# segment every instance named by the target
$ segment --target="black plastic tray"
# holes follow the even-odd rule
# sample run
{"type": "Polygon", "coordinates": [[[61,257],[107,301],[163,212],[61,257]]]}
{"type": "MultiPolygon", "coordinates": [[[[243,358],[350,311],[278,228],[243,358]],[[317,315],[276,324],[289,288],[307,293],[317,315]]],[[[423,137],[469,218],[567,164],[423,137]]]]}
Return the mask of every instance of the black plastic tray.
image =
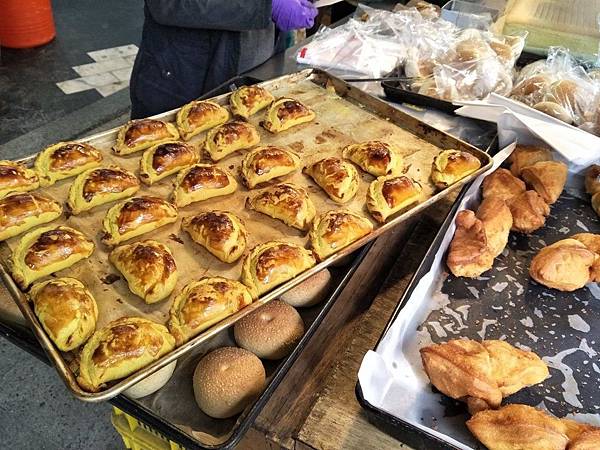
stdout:
{"type": "Polygon", "coordinates": [[[383,81],[381,84],[387,98],[398,103],[406,103],[419,106],[436,109],[445,112],[452,115],[460,106],[455,105],[451,102],[424,95],[411,91],[408,81],[383,81]]]}

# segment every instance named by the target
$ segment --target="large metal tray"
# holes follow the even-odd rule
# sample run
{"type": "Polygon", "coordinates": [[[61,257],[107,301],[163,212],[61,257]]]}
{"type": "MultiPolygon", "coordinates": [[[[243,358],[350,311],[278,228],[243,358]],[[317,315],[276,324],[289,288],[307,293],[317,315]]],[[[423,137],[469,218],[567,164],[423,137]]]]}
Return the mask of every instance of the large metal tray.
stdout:
{"type": "MultiPolygon", "coordinates": [[[[472,179],[490,165],[490,157],[471,145],[433,128],[348,84],[319,70],[310,69],[260,84],[279,96],[292,96],[311,106],[317,113],[317,121],[274,136],[261,130],[261,143],[287,145],[302,154],[303,162],[307,164],[328,155],[340,155],[343,146],[356,141],[385,138],[398,143],[409,166],[408,175],[416,179],[424,187],[422,202],[382,226],[378,226],[372,233],[265,295],[251,305],[217,324],[152,364],[96,393],[85,392],[77,383],[72,365],[76,360],[75,356],[58,352],[38,322],[23,292],[18,289],[3,266],[19,238],[14,238],[0,246],[0,258],[3,262],[0,275],[70,390],[82,401],[106,401],[195,348],[252,311],[416,214],[472,179]],[[457,148],[474,154],[482,163],[481,169],[445,190],[435,193],[429,179],[431,161],[440,149],[457,148]]],[[[102,297],[98,327],[122,315],[140,315],[162,323],[168,316],[169,301],[156,305],[146,305],[130,293],[122,279],[108,286],[100,280],[113,270],[107,262],[107,250],[94,235],[97,247],[91,258],[59,273],[63,276],[72,276],[83,281],[97,298],[102,297]]],[[[207,274],[217,274],[237,279],[241,269],[241,261],[234,265],[224,265],[192,243],[185,234],[179,232],[179,221],[145,236],[169,243],[177,262],[193,269],[181,271],[176,291],[191,280],[207,274]]],[[[246,222],[250,235],[249,248],[267,240],[278,239],[306,245],[306,236],[268,217],[248,211],[243,207],[247,194],[240,189],[236,194],[190,205],[181,211],[181,217],[209,209],[227,209],[238,213],[246,222]]],[[[118,130],[114,129],[82,140],[104,150],[106,163],[115,163],[132,170],[137,170],[139,155],[124,158],[111,155],[109,151],[118,130]]],[[[101,221],[109,205],[104,205],[83,216],[64,218],[53,223],[65,223],[84,230],[99,230],[101,221]]],[[[300,172],[288,178],[308,188],[319,212],[338,208],[317,186],[300,172]]],[[[364,175],[358,195],[345,207],[364,213],[364,198],[371,176],[364,175]]],[[[142,188],[140,193],[167,197],[171,189],[167,181],[155,186],[142,188]]],[[[45,190],[47,194],[61,200],[65,199],[70,179],[45,190]]],[[[233,168],[239,167],[242,156],[236,155],[219,164],[233,168]]],[[[173,121],[176,110],[155,117],[173,121]]],[[[228,95],[213,98],[219,103],[226,104],[228,95]]],[[[250,120],[257,125],[262,118],[260,114],[250,120]]],[[[34,156],[23,160],[31,164],[34,156]]],[[[191,142],[201,142],[200,136],[191,142]]]]}

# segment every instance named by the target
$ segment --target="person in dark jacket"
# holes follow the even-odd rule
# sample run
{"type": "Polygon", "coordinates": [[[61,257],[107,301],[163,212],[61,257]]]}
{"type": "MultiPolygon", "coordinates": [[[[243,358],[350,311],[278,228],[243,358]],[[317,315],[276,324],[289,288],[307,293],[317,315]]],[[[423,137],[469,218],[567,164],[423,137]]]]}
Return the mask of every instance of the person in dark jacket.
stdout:
{"type": "Polygon", "coordinates": [[[146,0],[144,9],[145,19],[140,47],[133,69],[130,84],[130,93],[132,105],[131,118],[140,118],[160,113],[180,106],[198,97],[227,80],[265,61],[274,53],[276,32],[311,27],[318,10],[307,0],[146,0]]]}

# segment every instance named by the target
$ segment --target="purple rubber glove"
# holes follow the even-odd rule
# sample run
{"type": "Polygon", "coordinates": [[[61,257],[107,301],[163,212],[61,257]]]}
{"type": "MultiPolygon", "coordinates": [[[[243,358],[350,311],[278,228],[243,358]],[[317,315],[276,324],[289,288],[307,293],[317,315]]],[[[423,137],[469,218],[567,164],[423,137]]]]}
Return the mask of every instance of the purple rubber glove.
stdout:
{"type": "Polygon", "coordinates": [[[272,0],[272,19],[280,31],[287,31],[304,28],[311,28],[314,24],[314,20],[318,13],[318,9],[308,0],[272,0]]]}

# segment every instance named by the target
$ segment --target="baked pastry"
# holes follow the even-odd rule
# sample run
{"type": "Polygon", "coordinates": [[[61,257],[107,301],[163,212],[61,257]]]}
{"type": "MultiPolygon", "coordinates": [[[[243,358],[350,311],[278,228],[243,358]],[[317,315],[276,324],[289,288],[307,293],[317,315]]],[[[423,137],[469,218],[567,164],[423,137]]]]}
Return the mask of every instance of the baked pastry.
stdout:
{"type": "Polygon", "coordinates": [[[587,193],[593,195],[600,192],[600,165],[594,164],[587,169],[585,177],[585,185],[587,193]]]}
{"type": "Polygon", "coordinates": [[[493,266],[494,256],[490,250],[483,222],[477,218],[474,212],[470,210],[463,210],[458,213],[455,220],[456,230],[453,238],[450,244],[447,259],[447,264],[450,270],[455,276],[460,277],[476,278],[493,266]]]}
{"type": "Polygon", "coordinates": [[[331,199],[337,203],[343,204],[351,200],[357,193],[359,186],[359,174],[353,164],[340,158],[332,157],[327,157],[311,165],[304,168],[304,173],[308,174],[327,194],[331,199]]]}
{"type": "Polygon", "coordinates": [[[600,429],[594,428],[583,432],[576,437],[571,440],[569,445],[568,450],[594,450],[600,448],[600,429]]]}
{"type": "Polygon", "coordinates": [[[281,300],[273,300],[252,312],[234,324],[234,335],[237,345],[253,353],[261,359],[278,360],[290,354],[303,335],[305,330],[302,318],[294,308],[281,300]]]}
{"type": "Polygon", "coordinates": [[[573,124],[573,116],[568,110],[558,103],[551,101],[541,101],[541,102],[534,104],[533,108],[537,110],[564,122],[568,124],[573,124]]]}
{"type": "Polygon", "coordinates": [[[17,162],[5,160],[0,160],[0,199],[13,192],[24,192],[34,190],[38,188],[40,184],[38,174],[33,170],[28,168],[22,164],[17,162]]]}
{"type": "Polygon", "coordinates": [[[122,393],[129,398],[136,399],[143,398],[156,392],[166,385],[171,378],[175,370],[178,361],[175,360],[135,384],[122,393]]]}
{"type": "Polygon", "coordinates": [[[150,185],[178,172],[183,169],[192,165],[199,161],[199,150],[191,144],[175,141],[168,141],[145,150],[140,160],[140,178],[143,183],[150,185]]]}
{"type": "Polygon", "coordinates": [[[379,177],[370,184],[367,194],[367,208],[375,220],[383,224],[391,216],[411,205],[418,202],[422,189],[415,181],[405,176],[400,176],[391,175],[379,177]]]}
{"type": "Polygon", "coordinates": [[[166,327],[150,320],[138,317],[124,317],[113,321],[95,332],[85,345],[81,353],[80,359],[78,383],[85,389],[91,392],[96,392],[102,389],[107,383],[127,376],[157,360],[174,348],[175,340],[166,327]]]}
{"type": "Polygon", "coordinates": [[[57,202],[36,193],[28,193],[12,194],[0,200],[0,242],[18,235],[34,227],[54,220],[62,214],[62,206],[57,202]]]}
{"type": "Polygon", "coordinates": [[[388,175],[400,175],[403,169],[403,157],[399,150],[394,145],[384,142],[375,140],[347,146],[343,149],[343,157],[348,159],[359,166],[363,170],[376,177],[388,175]]]}
{"type": "Polygon", "coordinates": [[[534,164],[541,161],[552,161],[553,159],[550,149],[538,146],[533,146],[517,145],[515,149],[509,157],[507,162],[511,163],[510,170],[515,177],[519,177],[523,168],[534,164]]]}
{"type": "Polygon", "coordinates": [[[76,142],[60,142],[46,148],[38,154],[34,164],[34,168],[40,179],[40,186],[44,187],[52,185],[57,181],[77,175],[82,172],[100,165],[103,158],[101,152],[89,144],[76,142]]]}
{"type": "Polygon", "coordinates": [[[251,123],[240,121],[232,121],[217,127],[208,132],[205,143],[204,148],[212,160],[216,162],[222,159],[230,154],[239,150],[246,149],[256,146],[260,141],[260,137],[255,127],[251,123]]]}
{"type": "Polygon", "coordinates": [[[358,214],[348,210],[332,210],[318,216],[313,222],[309,235],[309,239],[313,250],[321,261],[333,254],[372,232],[373,226],[371,222],[366,218],[358,214]]]}
{"type": "Polygon", "coordinates": [[[188,283],[176,297],[170,309],[168,327],[175,338],[177,345],[181,345],[208,328],[252,303],[253,299],[247,288],[239,282],[221,277],[209,277],[188,283]]]}
{"type": "Polygon", "coordinates": [[[168,297],[175,287],[178,276],[177,267],[170,249],[162,243],[152,240],[146,240],[120,246],[113,249],[109,255],[109,260],[126,279],[130,290],[149,304],[158,302],[168,297]]]}
{"type": "Polygon", "coordinates": [[[299,101],[289,98],[280,98],[271,104],[267,112],[266,120],[262,122],[262,126],[271,133],[278,133],[294,126],[309,122],[315,119],[316,115],[311,109],[299,101]]]}
{"type": "Polygon", "coordinates": [[[37,283],[30,289],[29,297],[33,304],[35,314],[46,332],[58,349],[65,352],[73,350],[86,342],[95,330],[98,314],[97,304],[94,298],[87,288],[79,281],[73,278],[58,278],[37,283]]]}
{"type": "Polygon", "coordinates": [[[304,248],[294,244],[272,241],[255,246],[245,258],[243,262],[241,280],[249,289],[254,298],[267,292],[277,286],[293,278],[304,271],[315,265],[316,261],[312,253],[304,248]]]}
{"type": "Polygon", "coordinates": [[[524,233],[531,233],[540,228],[544,225],[546,218],[550,212],[550,208],[538,193],[532,190],[528,190],[511,199],[508,203],[513,219],[513,223],[512,230],[524,233]]]}
{"type": "Polygon", "coordinates": [[[289,226],[302,230],[307,230],[311,223],[316,213],[315,207],[306,190],[300,186],[290,183],[284,183],[268,188],[251,198],[247,198],[246,205],[249,208],[267,215],[273,218],[280,220],[289,226]]]}
{"type": "Polygon", "coordinates": [[[296,171],[300,168],[300,158],[294,153],[284,148],[275,146],[266,146],[264,147],[258,147],[249,152],[243,159],[241,167],[242,181],[248,189],[252,189],[258,185],[278,177],[284,176],[296,171]]]}
{"type": "Polygon", "coordinates": [[[438,189],[443,189],[455,183],[461,179],[476,171],[481,167],[481,163],[477,157],[465,151],[455,150],[444,150],[434,158],[432,165],[431,178],[433,182],[438,189]]]}
{"type": "Polygon", "coordinates": [[[196,100],[185,104],[177,113],[176,122],[181,138],[186,141],[190,139],[194,136],[202,132],[227,122],[230,117],[228,110],[215,102],[206,100],[202,101],[196,100]]]}
{"type": "Polygon", "coordinates": [[[594,194],[591,199],[591,203],[592,207],[596,213],[596,214],[600,216],[600,192],[595,194],[594,194]]]}
{"type": "Polygon", "coordinates": [[[501,254],[507,244],[510,231],[512,227],[513,221],[511,212],[505,201],[497,197],[488,197],[483,200],[477,210],[476,217],[481,220],[486,237],[488,249],[494,258],[501,254]]]}
{"type": "Polygon", "coordinates": [[[281,295],[280,299],[292,306],[297,307],[310,307],[322,302],[330,291],[332,275],[326,267],[281,295]]]}
{"type": "Polygon", "coordinates": [[[556,202],[561,194],[566,183],[568,168],[564,163],[555,161],[541,161],[525,167],[521,171],[521,176],[543,199],[548,204],[552,204],[556,202]]]}
{"type": "Polygon", "coordinates": [[[193,202],[197,202],[220,196],[231,194],[237,189],[237,182],[231,173],[227,170],[213,165],[203,164],[196,164],[178,173],[175,183],[175,188],[172,195],[172,199],[177,207],[183,207],[193,202]]]}
{"type": "Polygon", "coordinates": [[[217,258],[226,263],[232,263],[241,257],[246,248],[247,240],[247,232],[244,224],[239,217],[232,213],[223,211],[211,211],[201,213],[195,216],[190,216],[183,219],[181,228],[189,234],[193,241],[201,245],[217,258]]]}
{"type": "Polygon", "coordinates": [[[235,347],[222,347],[211,352],[202,358],[195,369],[193,377],[193,389],[196,402],[201,410],[210,417],[219,418],[228,418],[240,413],[257,398],[264,389],[266,376],[264,366],[258,357],[246,350],[235,347]]]}
{"type": "Polygon", "coordinates": [[[233,114],[247,119],[247,118],[270,105],[274,100],[273,95],[264,88],[257,85],[253,85],[251,86],[243,86],[234,91],[230,96],[229,100],[233,114]]]}
{"type": "Polygon", "coordinates": [[[178,213],[176,207],[170,203],[157,197],[148,196],[132,197],[115,205],[109,209],[103,220],[103,227],[102,242],[108,245],[116,245],[122,242],[152,231],[162,226],[176,221],[178,213]]]}
{"type": "Polygon", "coordinates": [[[516,348],[504,341],[494,340],[485,340],[481,342],[465,339],[456,339],[440,344],[433,344],[420,349],[424,369],[432,384],[444,394],[452,398],[466,402],[471,413],[485,409],[499,407],[503,398],[513,394],[525,387],[540,383],[549,376],[549,371],[545,363],[534,353],[516,348]]]}
{"type": "Polygon", "coordinates": [[[175,140],[179,139],[179,134],[176,127],[170,123],[155,119],[142,119],[130,121],[119,130],[115,144],[112,149],[115,154],[120,155],[125,155],[140,151],[167,141],[175,140]]]}
{"type": "Polygon", "coordinates": [[[596,253],[589,249],[581,242],[575,239],[564,239],[545,247],[537,254],[533,257],[529,271],[530,276],[536,281],[542,285],[562,291],[573,291],[583,287],[590,281],[591,275],[591,268],[599,257],[596,253]]]}
{"type": "MultiPolygon", "coordinates": [[[[579,233],[570,237],[582,243],[590,250],[596,254],[600,256],[600,235],[591,233],[579,233]]],[[[591,276],[590,281],[595,282],[600,282],[600,257],[595,260],[595,261],[591,269],[591,276]]]]}
{"type": "Polygon", "coordinates": [[[67,268],[91,255],[94,249],[94,243],[81,232],[72,228],[64,226],[47,226],[37,228],[23,236],[11,255],[9,263],[13,279],[24,290],[35,280],[67,268]]]}
{"type": "Polygon", "coordinates": [[[97,206],[125,198],[133,195],[140,189],[140,182],[134,174],[117,166],[111,166],[106,168],[100,168],[90,169],[77,176],[70,188],[67,203],[72,213],[76,215],[89,210],[97,206]]]}
{"type": "Polygon", "coordinates": [[[488,198],[495,197],[505,201],[507,201],[526,191],[526,186],[524,182],[512,175],[510,171],[504,168],[500,168],[491,174],[485,177],[482,184],[482,194],[483,198],[488,198]]]}

